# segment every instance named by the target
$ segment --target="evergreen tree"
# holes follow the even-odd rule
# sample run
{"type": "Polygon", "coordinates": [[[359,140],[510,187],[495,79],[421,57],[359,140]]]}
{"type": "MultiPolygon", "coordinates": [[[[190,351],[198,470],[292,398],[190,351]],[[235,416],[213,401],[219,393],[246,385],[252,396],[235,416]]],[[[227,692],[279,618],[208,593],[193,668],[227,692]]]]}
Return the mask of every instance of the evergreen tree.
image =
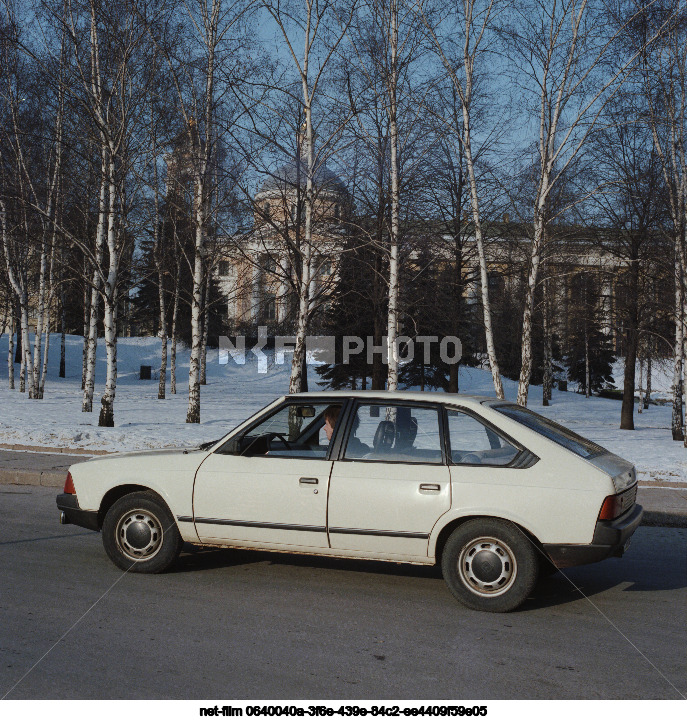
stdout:
{"type": "Polygon", "coordinates": [[[613,386],[612,366],[614,355],[610,337],[604,334],[599,322],[596,305],[598,296],[593,278],[587,274],[580,274],[572,279],[572,286],[574,302],[569,306],[569,319],[568,346],[565,358],[568,368],[568,379],[576,382],[583,391],[596,392],[604,387],[613,386]]]}
{"type": "Polygon", "coordinates": [[[336,354],[334,363],[317,367],[317,373],[322,379],[321,385],[327,388],[336,389],[353,388],[364,389],[370,386],[369,380],[372,375],[372,365],[367,362],[367,338],[374,335],[374,325],[370,310],[369,290],[373,287],[374,265],[373,258],[374,250],[361,239],[356,237],[348,240],[339,265],[337,282],[333,296],[334,300],[325,314],[325,323],[329,332],[336,336],[336,354]],[[357,336],[366,344],[361,352],[351,355],[344,364],[344,340],[345,336],[357,336]]]}

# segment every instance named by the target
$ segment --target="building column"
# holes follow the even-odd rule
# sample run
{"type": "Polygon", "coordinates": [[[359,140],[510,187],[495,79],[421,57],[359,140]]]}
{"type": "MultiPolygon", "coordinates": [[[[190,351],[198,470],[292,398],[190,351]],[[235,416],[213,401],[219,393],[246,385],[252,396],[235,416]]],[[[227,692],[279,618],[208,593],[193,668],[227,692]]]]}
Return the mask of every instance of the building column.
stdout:
{"type": "Polygon", "coordinates": [[[279,283],[276,300],[276,319],[279,324],[286,320],[288,313],[288,284],[283,278],[279,283]]]}
{"type": "Polygon", "coordinates": [[[251,322],[257,323],[259,319],[260,307],[260,267],[257,265],[253,265],[252,269],[251,286],[251,303],[250,312],[251,322]]]}
{"type": "Polygon", "coordinates": [[[611,278],[606,278],[602,284],[601,307],[601,329],[603,334],[607,336],[612,336],[612,302],[613,288],[611,278]]]}

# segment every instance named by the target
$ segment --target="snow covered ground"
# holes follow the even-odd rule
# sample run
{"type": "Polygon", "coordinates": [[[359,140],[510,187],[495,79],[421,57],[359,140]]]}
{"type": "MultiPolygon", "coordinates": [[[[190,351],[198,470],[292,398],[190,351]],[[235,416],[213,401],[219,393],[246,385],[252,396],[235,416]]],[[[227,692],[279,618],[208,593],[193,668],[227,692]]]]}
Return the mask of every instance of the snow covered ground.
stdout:
{"type": "MultiPolygon", "coordinates": [[[[99,403],[105,380],[105,343],[98,345],[94,413],[81,413],[81,336],[67,337],[67,378],[59,379],[59,335],[52,336],[48,378],[43,401],[33,401],[17,391],[9,391],[4,366],[7,355],[7,335],[0,337],[1,378],[0,395],[0,443],[113,451],[195,444],[220,437],[249,415],[288,390],[288,365],[270,365],[267,374],[258,373],[255,357],[247,352],[246,365],[220,365],[216,348],[208,351],[208,384],[202,388],[200,425],[185,424],[189,353],[181,347],[178,354],[178,395],[157,400],[157,380],[139,381],[139,367],[143,364],[158,368],[160,344],[157,338],[120,338],[118,345],[118,378],[114,428],[97,427],[99,403]]],[[[541,387],[532,386],[528,407],[568,426],[636,464],[641,481],[662,484],[687,484],[687,450],[670,438],[670,405],[653,405],[641,414],[635,414],[635,432],[619,431],[620,401],[585,397],[575,393],[554,391],[553,405],[545,409],[541,405],[541,387]]],[[[489,371],[465,367],[460,370],[460,392],[494,395],[489,371]]],[[[653,384],[657,397],[669,397],[670,368],[656,368],[653,384]]],[[[515,401],[517,383],[504,378],[507,399],[515,401]]],[[[309,377],[311,390],[316,389],[318,377],[311,367],[309,377]]],[[[614,368],[616,385],[623,383],[621,365],[614,368]]]]}

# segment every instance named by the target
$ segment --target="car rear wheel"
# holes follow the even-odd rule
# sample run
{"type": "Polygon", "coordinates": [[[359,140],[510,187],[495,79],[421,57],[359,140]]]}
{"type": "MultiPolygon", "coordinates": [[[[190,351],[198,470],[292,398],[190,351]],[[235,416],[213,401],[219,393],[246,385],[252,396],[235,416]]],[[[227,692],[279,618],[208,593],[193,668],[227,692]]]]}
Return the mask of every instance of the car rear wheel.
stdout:
{"type": "Polygon", "coordinates": [[[104,547],[111,560],[121,569],[137,573],[158,573],[167,569],[178,557],[183,543],[175,521],[168,508],[157,495],[151,492],[137,492],[126,495],[114,503],[105,516],[102,529],[104,547]]]}
{"type": "Polygon", "coordinates": [[[518,527],[511,523],[494,519],[485,518],[468,521],[453,531],[444,548],[442,556],[442,574],[453,595],[467,607],[477,610],[495,612],[507,612],[521,605],[531,593],[537,581],[539,565],[537,552],[533,544],[518,527]]]}

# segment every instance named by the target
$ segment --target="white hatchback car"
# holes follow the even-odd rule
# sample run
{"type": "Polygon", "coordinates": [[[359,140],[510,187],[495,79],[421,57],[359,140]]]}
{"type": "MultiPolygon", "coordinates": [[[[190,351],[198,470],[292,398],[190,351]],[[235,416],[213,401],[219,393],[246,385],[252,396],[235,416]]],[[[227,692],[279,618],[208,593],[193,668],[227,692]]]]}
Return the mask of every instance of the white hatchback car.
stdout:
{"type": "Polygon", "coordinates": [[[531,593],[539,575],[560,568],[622,555],[641,520],[642,508],[635,503],[637,489],[635,467],[601,447],[524,408],[496,399],[437,393],[359,391],[306,393],[279,398],[221,439],[196,448],[116,454],[73,465],[57,502],[62,521],[102,531],[105,550],[118,567],[135,572],[161,572],[174,563],[184,542],[212,546],[257,549],[419,564],[440,564],[448,587],[461,602],[474,609],[502,612],[517,608],[531,593]]]}

